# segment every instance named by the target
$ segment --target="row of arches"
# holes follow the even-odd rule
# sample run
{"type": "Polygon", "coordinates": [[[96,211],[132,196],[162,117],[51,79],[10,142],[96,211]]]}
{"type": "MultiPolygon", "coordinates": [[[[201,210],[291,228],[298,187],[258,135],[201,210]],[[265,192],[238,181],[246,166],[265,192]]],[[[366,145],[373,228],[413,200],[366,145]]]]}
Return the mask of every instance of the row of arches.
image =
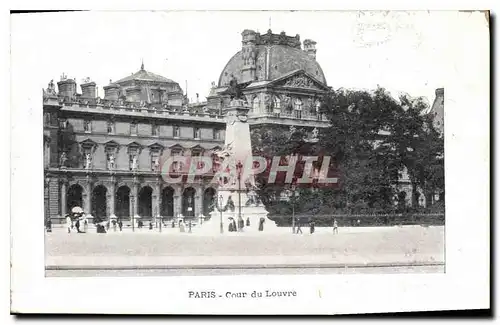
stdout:
{"type": "MultiPolygon", "coordinates": [[[[153,206],[153,189],[149,186],[144,186],[139,190],[136,201],[131,193],[131,189],[125,185],[120,187],[116,190],[114,204],[114,214],[119,218],[128,218],[133,215],[134,208],[134,204],[137,204],[137,211],[139,216],[147,219],[159,214],[166,219],[173,218],[176,214],[174,203],[174,198],[175,190],[171,187],[166,187],[161,191],[159,199],[159,210],[153,206]]],[[[196,191],[193,187],[188,187],[182,193],[180,213],[186,218],[198,216],[201,213],[207,217],[213,210],[213,201],[216,195],[216,190],[210,187],[206,189],[203,194],[201,209],[203,211],[196,211],[197,207],[195,203],[196,191]]],[[[103,218],[109,217],[110,213],[110,209],[108,199],[108,189],[102,185],[98,185],[92,191],[90,199],[90,212],[94,217],[103,218]]],[[[67,190],[67,211],[71,211],[72,208],[76,206],[83,207],[84,190],[80,184],[73,184],[67,190]]]]}

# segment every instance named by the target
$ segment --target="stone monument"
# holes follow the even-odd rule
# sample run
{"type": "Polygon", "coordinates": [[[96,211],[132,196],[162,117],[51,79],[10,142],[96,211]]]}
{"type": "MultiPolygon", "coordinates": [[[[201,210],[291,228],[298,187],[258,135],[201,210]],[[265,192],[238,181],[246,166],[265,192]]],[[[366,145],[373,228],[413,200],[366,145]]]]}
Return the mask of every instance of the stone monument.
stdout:
{"type": "Polygon", "coordinates": [[[242,232],[257,232],[260,223],[264,222],[264,233],[277,227],[274,221],[267,218],[268,213],[262,203],[256,198],[253,159],[249,125],[247,121],[249,108],[245,104],[243,100],[237,98],[232,100],[227,110],[226,123],[226,135],[224,148],[216,153],[222,161],[221,166],[224,173],[217,173],[213,182],[218,182],[218,187],[215,208],[209,221],[205,222],[202,226],[216,230],[220,230],[221,216],[221,209],[222,213],[223,232],[227,232],[229,224],[233,220],[239,221],[241,205],[241,217],[245,222],[242,232]]]}

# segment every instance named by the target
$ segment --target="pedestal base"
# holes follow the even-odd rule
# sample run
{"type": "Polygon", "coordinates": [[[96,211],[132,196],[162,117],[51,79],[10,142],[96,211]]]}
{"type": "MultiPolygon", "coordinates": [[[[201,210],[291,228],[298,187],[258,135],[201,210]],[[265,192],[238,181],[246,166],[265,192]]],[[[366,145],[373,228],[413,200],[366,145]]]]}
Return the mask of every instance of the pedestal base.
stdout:
{"type": "MultiPolygon", "coordinates": [[[[263,227],[263,232],[273,230],[277,228],[276,223],[267,217],[268,213],[263,205],[250,204],[246,205],[249,199],[247,192],[241,192],[241,216],[244,222],[243,232],[258,232],[260,221],[263,217],[264,222],[263,227]],[[247,221],[249,221],[250,226],[247,226],[247,221]]],[[[224,204],[225,205],[229,197],[231,197],[235,204],[235,211],[224,211],[221,216],[221,212],[216,210],[210,213],[211,219],[202,223],[199,228],[212,232],[220,232],[221,217],[223,225],[224,232],[228,232],[230,222],[234,219],[238,227],[239,209],[238,211],[239,204],[237,191],[220,191],[217,195],[222,195],[224,204]]]]}

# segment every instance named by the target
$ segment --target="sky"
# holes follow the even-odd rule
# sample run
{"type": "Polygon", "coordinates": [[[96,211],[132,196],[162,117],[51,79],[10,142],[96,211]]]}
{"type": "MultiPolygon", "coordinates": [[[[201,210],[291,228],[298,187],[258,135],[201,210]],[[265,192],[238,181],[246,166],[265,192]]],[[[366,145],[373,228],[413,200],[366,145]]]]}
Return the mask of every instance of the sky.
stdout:
{"type": "Polygon", "coordinates": [[[265,33],[270,27],[275,34],[285,31],[287,35],[300,35],[301,41],[308,38],[317,41],[317,60],[320,64],[326,77],[328,85],[335,88],[375,89],[378,85],[387,89],[395,96],[402,92],[415,96],[424,96],[432,104],[436,87],[445,87],[450,52],[446,41],[453,26],[451,12],[420,12],[292,11],[131,11],[115,12],[93,11],[89,12],[25,14],[11,16],[12,60],[23,60],[27,66],[36,66],[30,81],[35,87],[45,88],[52,78],[56,83],[64,72],[68,78],[75,78],[79,86],[84,78],[89,77],[99,85],[99,96],[104,97],[103,86],[138,71],[143,60],[146,70],[159,74],[178,82],[191,100],[195,101],[197,92],[201,101],[206,99],[212,81],[218,82],[219,75],[228,61],[241,47],[241,33],[245,28],[265,33]],[[449,24],[442,24],[444,18],[449,24]]]}

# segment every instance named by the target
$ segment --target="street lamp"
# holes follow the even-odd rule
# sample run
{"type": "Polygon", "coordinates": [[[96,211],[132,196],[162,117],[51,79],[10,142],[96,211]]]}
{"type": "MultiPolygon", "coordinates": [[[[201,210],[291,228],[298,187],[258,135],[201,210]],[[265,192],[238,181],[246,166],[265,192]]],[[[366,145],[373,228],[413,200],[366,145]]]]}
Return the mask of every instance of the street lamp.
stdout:
{"type": "Polygon", "coordinates": [[[295,234],[295,199],[296,183],[296,179],[295,176],[292,180],[291,189],[292,187],[292,233],[295,234]]]}
{"type": "Polygon", "coordinates": [[[132,229],[134,233],[135,231],[135,227],[134,212],[135,211],[134,208],[135,200],[136,199],[132,198],[132,229]]]}
{"type": "Polygon", "coordinates": [[[224,232],[223,223],[223,210],[222,206],[223,202],[223,198],[221,194],[219,197],[219,203],[220,221],[220,233],[222,234],[224,232]]]}
{"type": "Polygon", "coordinates": [[[241,175],[243,166],[241,162],[240,160],[236,166],[237,170],[238,186],[238,224],[239,224],[242,218],[241,213],[241,175]]]}

